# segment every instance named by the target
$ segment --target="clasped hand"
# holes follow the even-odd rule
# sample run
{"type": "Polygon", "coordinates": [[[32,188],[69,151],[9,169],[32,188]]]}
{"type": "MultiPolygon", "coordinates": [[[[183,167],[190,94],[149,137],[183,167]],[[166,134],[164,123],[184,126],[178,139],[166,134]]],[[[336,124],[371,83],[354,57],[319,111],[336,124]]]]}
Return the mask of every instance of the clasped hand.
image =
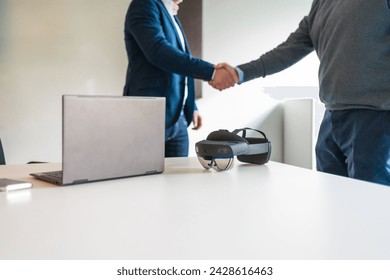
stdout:
{"type": "Polygon", "coordinates": [[[234,86],[239,80],[238,75],[236,71],[233,67],[226,63],[220,63],[214,66],[216,70],[215,73],[213,80],[209,81],[209,85],[210,85],[216,89],[221,90],[223,90],[234,86]]]}

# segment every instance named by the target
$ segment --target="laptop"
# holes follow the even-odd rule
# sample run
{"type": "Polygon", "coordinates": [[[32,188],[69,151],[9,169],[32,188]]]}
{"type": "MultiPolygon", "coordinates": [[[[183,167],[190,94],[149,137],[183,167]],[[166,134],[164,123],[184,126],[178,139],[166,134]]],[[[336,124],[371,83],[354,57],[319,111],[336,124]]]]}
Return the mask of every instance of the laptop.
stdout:
{"type": "Polygon", "coordinates": [[[165,145],[165,98],[157,97],[102,96],[80,95],[63,95],[62,100],[62,171],[38,173],[29,174],[35,178],[59,185],[70,185],[112,179],[162,173],[164,169],[165,145]]]}

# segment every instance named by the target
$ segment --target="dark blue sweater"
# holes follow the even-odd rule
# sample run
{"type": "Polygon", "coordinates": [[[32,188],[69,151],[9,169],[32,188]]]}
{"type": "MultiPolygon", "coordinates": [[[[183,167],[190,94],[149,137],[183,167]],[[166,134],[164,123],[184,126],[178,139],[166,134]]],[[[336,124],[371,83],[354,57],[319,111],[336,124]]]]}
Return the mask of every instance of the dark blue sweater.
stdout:
{"type": "Polygon", "coordinates": [[[309,15],[303,18],[297,30],[289,36],[286,41],[274,49],[251,62],[237,66],[244,72],[244,82],[255,78],[262,77],[284,70],[315,50],[320,60],[319,74],[320,96],[321,100],[329,110],[337,110],[355,108],[363,108],[381,110],[390,110],[390,0],[314,0],[309,15]]]}

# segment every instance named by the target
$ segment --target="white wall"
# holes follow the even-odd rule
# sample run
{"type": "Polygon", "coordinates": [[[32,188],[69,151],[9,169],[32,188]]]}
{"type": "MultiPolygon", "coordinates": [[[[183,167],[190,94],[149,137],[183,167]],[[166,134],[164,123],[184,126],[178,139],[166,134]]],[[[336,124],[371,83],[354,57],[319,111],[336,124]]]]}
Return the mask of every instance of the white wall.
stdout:
{"type": "Polygon", "coordinates": [[[115,5],[112,1],[100,0],[80,0],[76,1],[62,0],[0,0],[0,15],[7,15],[1,18],[0,31],[0,134],[5,151],[7,163],[22,163],[32,160],[52,161],[56,162],[61,160],[61,95],[66,93],[79,94],[121,94],[125,75],[126,59],[123,40],[123,22],[129,0],[115,0],[115,5]]]}
{"type": "MultiPolygon", "coordinates": [[[[106,94],[121,95],[124,81],[126,65],[126,57],[123,40],[123,23],[129,0],[81,0],[77,1],[59,0],[0,0],[0,136],[3,142],[8,163],[23,163],[31,160],[54,161],[61,161],[61,95],[66,93],[79,94],[106,94]]],[[[214,63],[225,61],[235,65],[257,58],[261,54],[280,43],[296,28],[301,18],[309,11],[311,0],[284,1],[280,0],[204,0],[204,58],[214,63]]],[[[260,116],[264,113],[261,104],[277,104],[271,94],[264,94],[266,88],[283,86],[288,87],[317,86],[317,58],[313,54],[285,72],[264,79],[260,79],[221,93],[204,84],[204,98],[201,102],[205,110],[210,110],[217,104],[226,108],[224,115],[212,116],[213,119],[229,118],[239,121],[256,115],[260,116]],[[241,111],[246,114],[231,115],[231,111],[241,111]],[[238,98],[245,106],[236,107],[238,98]],[[222,94],[226,96],[218,101],[222,94]]],[[[203,133],[209,132],[206,123],[203,133]]]]}
{"type": "MultiPolygon", "coordinates": [[[[310,9],[312,0],[298,0],[294,1],[276,0],[224,0],[223,7],[219,1],[204,0],[204,57],[214,62],[225,61],[235,65],[256,59],[265,52],[270,50],[286,40],[290,33],[295,31],[303,17],[308,14],[310,9]]],[[[317,70],[318,60],[314,53],[297,64],[285,71],[251,83],[251,88],[259,89],[263,87],[278,86],[317,86],[317,70]]]]}

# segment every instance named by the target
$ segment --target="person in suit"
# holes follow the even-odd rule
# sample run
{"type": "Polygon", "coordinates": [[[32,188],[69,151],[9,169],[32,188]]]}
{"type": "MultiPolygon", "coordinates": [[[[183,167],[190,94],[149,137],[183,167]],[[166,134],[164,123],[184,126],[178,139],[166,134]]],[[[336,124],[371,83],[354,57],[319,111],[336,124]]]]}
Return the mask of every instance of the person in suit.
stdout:
{"type": "MultiPolygon", "coordinates": [[[[309,14],[303,18],[295,32],[291,33],[287,40],[272,50],[264,54],[257,59],[234,68],[227,64],[216,65],[240,75],[239,84],[253,79],[270,75],[286,69],[313,51],[316,51],[320,61],[319,72],[319,95],[326,108],[316,144],[316,156],[317,170],[333,174],[384,184],[390,186],[390,45],[390,1],[376,0],[367,1],[361,0],[314,0],[309,14]]],[[[210,83],[220,90],[224,88],[217,79],[210,83]]]]}
{"type": "Polygon", "coordinates": [[[199,129],[203,123],[195,103],[195,94],[194,79],[209,81],[216,77],[226,86],[233,85],[239,78],[234,74],[229,74],[226,69],[215,69],[214,65],[201,59],[192,57],[186,37],[179,20],[176,15],[180,4],[183,0],[133,0],[130,4],[126,15],[125,26],[125,42],[128,59],[128,65],[124,92],[124,96],[153,96],[166,98],[166,106],[165,157],[179,157],[188,156],[189,142],[187,128],[192,121],[194,129],[199,129]]]}

